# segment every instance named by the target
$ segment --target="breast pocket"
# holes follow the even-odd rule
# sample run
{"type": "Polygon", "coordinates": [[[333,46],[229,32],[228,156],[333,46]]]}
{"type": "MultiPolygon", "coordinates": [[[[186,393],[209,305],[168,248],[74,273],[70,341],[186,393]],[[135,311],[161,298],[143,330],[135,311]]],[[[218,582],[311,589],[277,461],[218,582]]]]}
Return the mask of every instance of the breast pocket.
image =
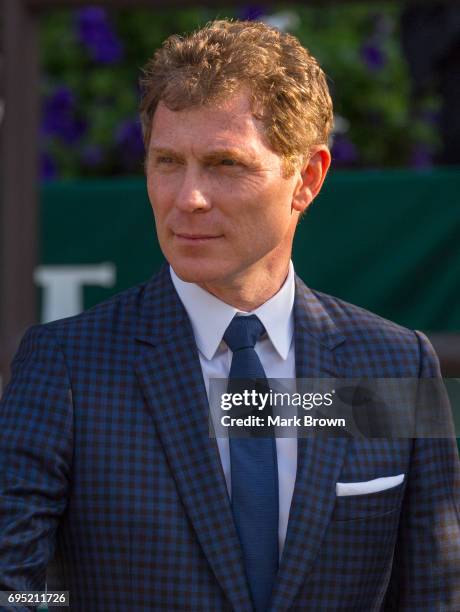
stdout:
{"type": "Polygon", "coordinates": [[[368,519],[382,517],[389,514],[399,512],[404,492],[405,483],[400,484],[385,490],[367,494],[336,496],[336,500],[335,505],[331,519],[333,521],[348,521],[368,519]]]}

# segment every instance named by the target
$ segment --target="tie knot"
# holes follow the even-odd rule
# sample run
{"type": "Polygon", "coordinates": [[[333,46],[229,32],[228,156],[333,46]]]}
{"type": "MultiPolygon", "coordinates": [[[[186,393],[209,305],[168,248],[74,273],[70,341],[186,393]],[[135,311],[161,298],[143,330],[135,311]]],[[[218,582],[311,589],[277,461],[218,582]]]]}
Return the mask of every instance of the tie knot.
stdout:
{"type": "Polygon", "coordinates": [[[235,316],[232,320],[225,332],[223,337],[232,352],[246,348],[254,348],[255,344],[265,331],[265,329],[263,325],[256,315],[251,315],[249,316],[235,316]]]}

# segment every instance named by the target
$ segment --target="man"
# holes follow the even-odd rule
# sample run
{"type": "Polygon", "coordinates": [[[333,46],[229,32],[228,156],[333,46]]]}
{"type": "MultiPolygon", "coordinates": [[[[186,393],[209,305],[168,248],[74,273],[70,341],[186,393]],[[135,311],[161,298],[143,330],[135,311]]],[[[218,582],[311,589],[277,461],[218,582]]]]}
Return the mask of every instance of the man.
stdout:
{"type": "Polygon", "coordinates": [[[332,107],[324,75],[316,60],[294,38],[260,23],[217,21],[185,38],[170,37],[145,69],[141,113],[145,137],[147,184],[160,244],[168,263],[157,276],[76,317],[30,328],[12,364],[12,378],[1,405],[0,589],[21,591],[43,589],[46,575],[48,590],[69,590],[72,610],[93,611],[124,610],[460,610],[459,461],[454,438],[360,440],[345,436],[303,438],[215,439],[209,434],[207,394],[211,379],[250,376],[258,378],[412,378],[440,376],[437,360],[427,338],[342,301],[308,289],[294,273],[290,257],[296,225],[321,188],[330,163],[327,141],[332,123],[332,107]]]}

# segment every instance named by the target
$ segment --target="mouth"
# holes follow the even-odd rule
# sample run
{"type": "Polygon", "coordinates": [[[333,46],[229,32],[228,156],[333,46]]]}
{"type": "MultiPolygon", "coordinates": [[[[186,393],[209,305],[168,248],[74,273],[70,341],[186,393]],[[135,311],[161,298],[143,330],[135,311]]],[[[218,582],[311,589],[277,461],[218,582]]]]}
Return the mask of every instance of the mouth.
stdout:
{"type": "Polygon", "coordinates": [[[222,237],[222,235],[198,234],[180,233],[174,232],[175,238],[184,243],[193,244],[201,244],[213,241],[218,239],[222,237]]]}

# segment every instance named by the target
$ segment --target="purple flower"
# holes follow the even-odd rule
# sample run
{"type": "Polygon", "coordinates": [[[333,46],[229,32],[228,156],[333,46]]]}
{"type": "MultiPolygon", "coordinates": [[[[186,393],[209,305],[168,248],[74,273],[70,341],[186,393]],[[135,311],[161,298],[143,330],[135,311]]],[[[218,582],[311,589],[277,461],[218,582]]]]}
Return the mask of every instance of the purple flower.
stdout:
{"type": "Polygon", "coordinates": [[[332,150],[333,161],[339,165],[352,165],[358,158],[358,152],[357,148],[351,140],[342,134],[336,134],[334,138],[332,150]]]}
{"type": "Polygon", "coordinates": [[[89,167],[95,167],[101,164],[104,158],[103,152],[100,146],[93,144],[89,144],[82,149],[81,156],[82,162],[89,167]]]}
{"type": "Polygon", "coordinates": [[[88,51],[94,61],[105,64],[112,64],[120,61],[123,55],[123,48],[122,44],[109,24],[106,11],[100,7],[87,7],[76,12],[76,23],[78,38],[80,42],[88,51]]]}
{"type": "Polygon", "coordinates": [[[42,181],[54,179],[58,176],[57,166],[54,160],[48,152],[42,152],[40,160],[40,174],[42,181]]]}
{"type": "Polygon", "coordinates": [[[52,96],[48,99],[47,104],[47,108],[52,112],[64,112],[73,111],[75,104],[75,98],[73,92],[69,88],[64,86],[59,86],[54,92],[52,96]]]}
{"type": "Polygon", "coordinates": [[[139,121],[136,119],[129,119],[121,123],[116,132],[116,143],[121,155],[121,161],[123,166],[127,169],[137,169],[142,162],[144,155],[144,147],[141,127],[139,121]]]}
{"type": "Polygon", "coordinates": [[[386,63],[387,59],[381,47],[370,41],[369,41],[361,46],[360,53],[361,59],[368,69],[375,72],[381,70],[386,63]]]}
{"type": "Polygon", "coordinates": [[[266,14],[266,11],[262,5],[249,5],[241,8],[238,14],[238,19],[243,20],[258,20],[266,14]]]}
{"type": "Polygon", "coordinates": [[[424,169],[429,168],[433,166],[433,152],[427,144],[423,143],[416,143],[412,149],[410,160],[410,165],[415,168],[420,169],[424,169]]]}
{"type": "Polygon", "coordinates": [[[87,126],[86,121],[80,118],[75,117],[68,121],[67,125],[63,125],[60,134],[62,140],[66,143],[70,145],[74,144],[85,134],[87,126]]]}
{"type": "Polygon", "coordinates": [[[55,90],[53,94],[45,101],[43,109],[42,124],[42,132],[44,136],[56,136],[68,144],[74,144],[82,136],[86,129],[86,125],[84,121],[76,116],[76,110],[75,99],[71,90],[65,86],[61,86],[55,90]]]}

